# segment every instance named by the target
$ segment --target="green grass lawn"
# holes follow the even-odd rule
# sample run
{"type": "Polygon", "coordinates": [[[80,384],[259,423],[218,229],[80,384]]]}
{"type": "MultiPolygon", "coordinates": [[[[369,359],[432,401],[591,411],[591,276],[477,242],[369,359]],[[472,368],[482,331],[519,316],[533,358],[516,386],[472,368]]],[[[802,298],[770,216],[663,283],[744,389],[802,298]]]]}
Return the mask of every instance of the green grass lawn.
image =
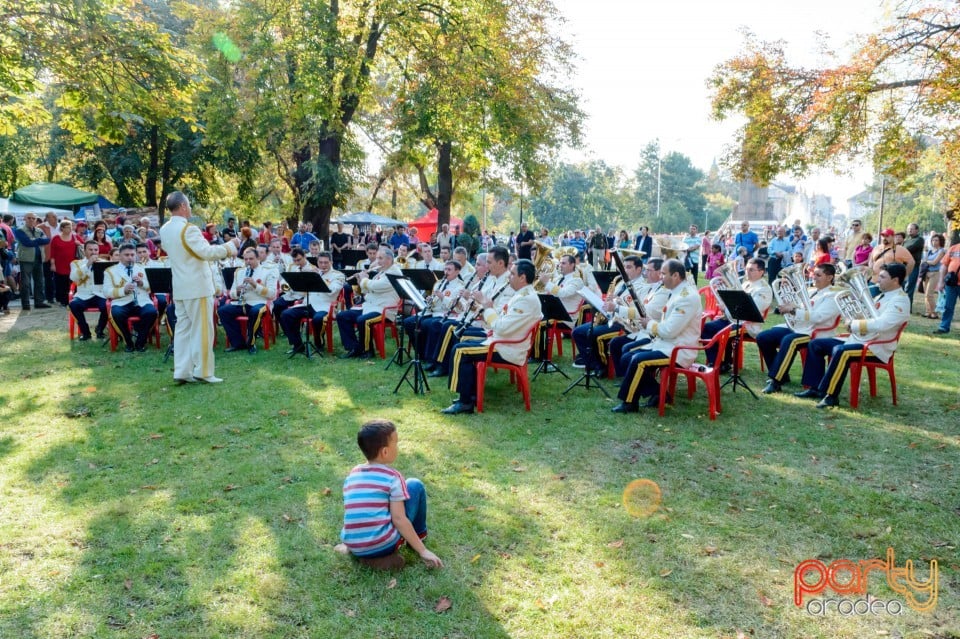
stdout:
{"type": "MultiPolygon", "coordinates": [[[[653,411],[623,416],[609,413],[612,401],[580,389],[562,397],[567,381],[554,374],[533,382],[533,411],[527,414],[504,374],[492,375],[485,414],[447,418],[438,413],[453,398],[443,385],[425,396],[392,392],[402,370],[379,361],[285,359],[282,346],[256,355],[218,353],[218,373],[226,384],[175,387],[160,354],[114,354],[94,343],[69,343],[62,328],[3,335],[0,352],[0,638],[131,637],[613,637],[960,637],[960,416],[957,338],[933,338],[931,321],[915,319],[896,358],[901,402],[892,407],[887,377],[880,375],[878,398],[869,398],[864,380],[860,411],[843,408],[825,412],[787,394],[759,398],[724,390],[722,415],[710,422],[702,389],[690,402],[682,395],[662,419],[653,411]],[[417,563],[397,575],[373,573],[334,551],[342,518],[340,487],[346,472],[362,459],[354,441],[358,425],[374,416],[394,419],[400,430],[399,470],[424,480],[430,495],[429,545],[446,563],[444,570],[428,570],[417,563]],[[803,559],[883,559],[892,546],[899,566],[911,558],[925,580],[931,558],[939,562],[938,602],[934,612],[868,616],[812,615],[793,604],[793,571],[803,559]],[[634,518],[622,506],[623,487],[636,478],[651,478],[662,488],[662,507],[650,517],[634,518]],[[435,611],[442,596],[453,604],[444,612],[435,611]]],[[[904,601],[877,573],[868,580],[870,598],[904,601]]],[[[754,346],[749,346],[745,377],[757,392],[764,385],[754,346]]],[[[560,367],[569,368],[569,343],[560,367]]]]}

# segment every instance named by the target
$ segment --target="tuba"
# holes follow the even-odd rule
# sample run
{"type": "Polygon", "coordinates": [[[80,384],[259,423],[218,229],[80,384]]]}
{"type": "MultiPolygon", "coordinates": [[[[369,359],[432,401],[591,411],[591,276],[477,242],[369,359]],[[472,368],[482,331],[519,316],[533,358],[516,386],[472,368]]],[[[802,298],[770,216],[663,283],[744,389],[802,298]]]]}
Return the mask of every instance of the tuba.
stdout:
{"type": "MultiPolygon", "coordinates": [[[[811,303],[807,285],[802,271],[803,265],[797,264],[792,264],[779,272],[779,276],[771,285],[779,305],[789,304],[798,309],[809,311],[811,303]]],[[[784,314],[784,319],[790,329],[794,329],[795,315],[791,314],[784,314]]]]}
{"type": "Polygon", "coordinates": [[[849,268],[843,273],[837,276],[838,284],[846,288],[837,294],[835,298],[842,317],[846,323],[857,320],[874,319],[878,316],[873,297],[870,293],[866,273],[870,268],[863,266],[849,268]]]}
{"type": "Polygon", "coordinates": [[[738,290],[742,291],[743,287],[737,271],[736,262],[732,261],[723,264],[717,271],[718,275],[710,280],[709,286],[715,297],[718,305],[723,311],[726,317],[731,323],[735,323],[728,310],[720,297],[716,292],[720,290],[738,290]]]}
{"type": "Polygon", "coordinates": [[[536,270],[538,277],[545,273],[553,273],[556,269],[558,260],[553,257],[554,248],[538,240],[535,240],[533,249],[532,260],[536,270]]]}

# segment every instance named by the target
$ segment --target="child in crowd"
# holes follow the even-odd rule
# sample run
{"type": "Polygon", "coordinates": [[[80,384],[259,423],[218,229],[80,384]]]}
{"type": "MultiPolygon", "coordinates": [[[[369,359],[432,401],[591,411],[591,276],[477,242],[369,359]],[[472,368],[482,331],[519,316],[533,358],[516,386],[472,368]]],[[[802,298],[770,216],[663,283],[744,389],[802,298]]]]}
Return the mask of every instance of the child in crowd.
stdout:
{"type": "Polygon", "coordinates": [[[417,479],[404,480],[403,475],[391,466],[398,456],[398,437],[395,425],[387,419],[375,419],[363,424],[357,436],[357,442],[368,462],[353,468],[345,480],[343,488],[345,512],[341,539],[344,543],[337,546],[339,552],[350,553],[365,565],[378,570],[401,570],[405,563],[398,550],[405,542],[419,554],[428,567],[443,567],[442,561],[423,544],[422,539],[426,537],[427,496],[423,483],[417,479]]]}
{"type": "Polygon", "coordinates": [[[719,267],[725,263],[725,259],[722,245],[718,243],[713,243],[710,249],[710,253],[707,260],[706,278],[709,280],[715,276],[719,267]]]}
{"type": "Polygon", "coordinates": [[[745,269],[748,258],[748,252],[745,246],[741,246],[737,249],[737,253],[734,259],[736,265],[738,276],[742,278],[745,274],[745,269]]]}
{"type": "Polygon", "coordinates": [[[766,240],[760,240],[759,243],[756,258],[762,259],[766,262],[769,258],[769,252],[768,245],[766,240]]]}

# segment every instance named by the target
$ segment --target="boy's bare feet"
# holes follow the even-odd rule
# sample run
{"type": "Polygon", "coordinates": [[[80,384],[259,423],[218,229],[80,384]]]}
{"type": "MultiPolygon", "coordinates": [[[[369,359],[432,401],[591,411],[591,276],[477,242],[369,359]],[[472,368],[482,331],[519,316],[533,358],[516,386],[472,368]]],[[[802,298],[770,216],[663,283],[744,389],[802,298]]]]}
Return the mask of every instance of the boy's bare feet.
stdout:
{"type": "Polygon", "coordinates": [[[350,554],[349,550],[345,544],[341,543],[334,546],[334,550],[339,553],[342,554],[350,554]]]}

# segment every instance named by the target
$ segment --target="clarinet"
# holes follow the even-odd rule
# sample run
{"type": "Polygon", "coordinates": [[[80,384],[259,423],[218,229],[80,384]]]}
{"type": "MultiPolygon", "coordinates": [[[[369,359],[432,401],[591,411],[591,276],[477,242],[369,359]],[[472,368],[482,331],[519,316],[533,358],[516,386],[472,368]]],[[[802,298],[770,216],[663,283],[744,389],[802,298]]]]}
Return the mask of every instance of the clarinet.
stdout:
{"type": "MultiPolygon", "coordinates": [[[[244,281],[238,288],[239,292],[238,301],[241,306],[245,305],[245,298],[246,284],[244,281]]],[[[253,273],[253,269],[249,266],[246,271],[245,277],[252,277],[253,273]]]]}
{"type": "MultiPolygon", "coordinates": [[[[467,328],[476,318],[480,312],[479,308],[475,311],[473,311],[473,307],[476,303],[475,299],[458,326],[454,328],[454,334],[458,340],[461,339],[463,334],[467,328]]],[[[509,283],[505,283],[501,288],[497,290],[491,298],[491,302],[495,301],[499,296],[509,285],[509,283]]]]}
{"type": "MultiPolygon", "coordinates": [[[[458,304],[453,304],[446,312],[441,319],[441,323],[447,320],[454,310],[458,304]]],[[[477,274],[475,270],[462,289],[468,290],[477,274]]],[[[483,280],[481,280],[481,289],[483,280]]],[[[484,279],[487,278],[485,274],[484,279]]]]}

